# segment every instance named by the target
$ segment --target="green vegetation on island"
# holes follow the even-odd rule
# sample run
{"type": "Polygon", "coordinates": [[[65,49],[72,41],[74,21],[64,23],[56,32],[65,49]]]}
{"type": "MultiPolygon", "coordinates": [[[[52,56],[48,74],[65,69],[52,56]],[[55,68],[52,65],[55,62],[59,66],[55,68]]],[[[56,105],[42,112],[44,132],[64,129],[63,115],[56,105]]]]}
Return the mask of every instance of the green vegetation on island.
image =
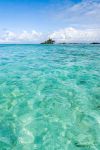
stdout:
{"type": "Polygon", "coordinates": [[[45,41],[42,43],[40,44],[54,44],[55,42],[55,41],[49,38],[49,39],[45,41]]]}

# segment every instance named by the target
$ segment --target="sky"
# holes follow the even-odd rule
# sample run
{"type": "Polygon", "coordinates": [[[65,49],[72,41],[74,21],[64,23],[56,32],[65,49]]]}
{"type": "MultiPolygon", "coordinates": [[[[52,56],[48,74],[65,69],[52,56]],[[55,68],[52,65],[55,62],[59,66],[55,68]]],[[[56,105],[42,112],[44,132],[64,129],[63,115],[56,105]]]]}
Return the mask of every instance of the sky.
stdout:
{"type": "Polygon", "coordinates": [[[67,43],[74,42],[100,42],[100,0],[0,0],[0,43],[38,43],[43,41],[49,38],[53,38],[56,42],[69,42],[67,43]]]}

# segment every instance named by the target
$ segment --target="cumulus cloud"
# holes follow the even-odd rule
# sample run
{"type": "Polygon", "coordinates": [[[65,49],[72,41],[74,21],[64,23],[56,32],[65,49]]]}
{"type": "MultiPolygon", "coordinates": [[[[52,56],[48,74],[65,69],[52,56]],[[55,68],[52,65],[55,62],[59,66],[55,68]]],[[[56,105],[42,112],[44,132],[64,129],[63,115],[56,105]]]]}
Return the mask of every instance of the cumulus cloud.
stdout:
{"type": "Polygon", "coordinates": [[[36,43],[41,40],[42,36],[42,33],[38,32],[37,32],[34,30],[30,32],[26,31],[24,31],[19,34],[16,33],[11,31],[5,31],[0,37],[0,43],[36,43]]]}
{"type": "Polygon", "coordinates": [[[42,41],[49,39],[47,38],[51,38],[57,42],[55,43],[60,43],[64,42],[69,43],[85,43],[96,42],[100,42],[100,28],[98,29],[81,29],[69,27],[70,28],[66,28],[58,30],[48,34],[44,34],[40,32],[37,32],[34,30],[30,32],[26,31],[24,31],[20,33],[19,34],[11,31],[6,31],[2,34],[0,36],[0,43],[37,43],[44,42],[42,41]]]}
{"type": "Polygon", "coordinates": [[[100,29],[82,29],[68,28],[64,28],[66,29],[62,29],[58,31],[53,32],[50,36],[50,38],[54,39],[55,41],[59,43],[60,42],[64,42],[71,43],[75,42],[73,43],[85,43],[96,42],[100,42],[100,29]]]}

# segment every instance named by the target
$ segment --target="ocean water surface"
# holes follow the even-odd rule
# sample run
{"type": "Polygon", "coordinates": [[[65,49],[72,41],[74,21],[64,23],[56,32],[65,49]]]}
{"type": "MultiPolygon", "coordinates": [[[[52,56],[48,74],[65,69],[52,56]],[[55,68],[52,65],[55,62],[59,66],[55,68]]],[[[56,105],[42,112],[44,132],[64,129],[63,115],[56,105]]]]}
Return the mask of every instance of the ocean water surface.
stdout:
{"type": "Polygon", "coordinates": [[[80,44],[71,44],[67,45],[0,45],[0,150],[100,150],[100,45],[80,44]]]}

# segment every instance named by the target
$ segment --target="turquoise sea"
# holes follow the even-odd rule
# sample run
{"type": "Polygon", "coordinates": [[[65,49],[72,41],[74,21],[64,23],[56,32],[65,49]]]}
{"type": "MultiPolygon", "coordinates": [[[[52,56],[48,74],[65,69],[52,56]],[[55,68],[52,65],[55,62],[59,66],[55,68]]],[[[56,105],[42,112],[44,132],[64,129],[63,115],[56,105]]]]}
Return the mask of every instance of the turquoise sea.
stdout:
{"type": "Polygon", "coordinates": [[[0,150],[100,150],[100,45],[84,44],[51,45],[26,45],[0,45],[0,150]]]}

